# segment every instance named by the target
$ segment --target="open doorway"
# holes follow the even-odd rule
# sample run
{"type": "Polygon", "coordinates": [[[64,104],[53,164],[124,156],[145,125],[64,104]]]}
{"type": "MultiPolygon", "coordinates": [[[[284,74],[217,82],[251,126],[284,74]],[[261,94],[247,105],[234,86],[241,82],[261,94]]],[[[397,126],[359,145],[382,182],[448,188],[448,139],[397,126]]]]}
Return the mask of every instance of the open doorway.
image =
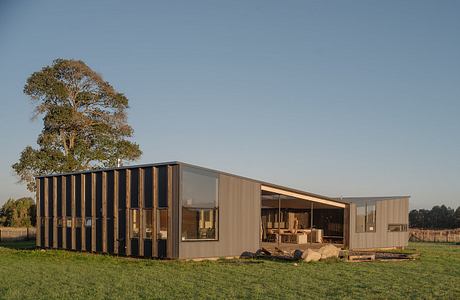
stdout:
{"type": "Polygon", "coordinates": [[[344,243],[344,205],[340,203],[295,193],[279,189],[262,186],[261,195],[261,229],[260,236],[261,246],[265,248],[272,248],[276,247],[285,250],[315,248],[320,247],[326,243],[332,243],[339,247],[343,247],[344,243]]]}

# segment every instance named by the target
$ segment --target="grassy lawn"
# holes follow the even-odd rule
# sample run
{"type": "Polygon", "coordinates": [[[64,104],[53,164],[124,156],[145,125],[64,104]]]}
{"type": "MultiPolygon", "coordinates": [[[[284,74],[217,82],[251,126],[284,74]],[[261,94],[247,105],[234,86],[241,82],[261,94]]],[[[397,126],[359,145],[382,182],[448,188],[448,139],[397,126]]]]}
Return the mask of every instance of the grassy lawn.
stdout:
{"type": "Polygon", "coordinates": [[[27,249],[31,243],[20,243],[0,244],[0,299],[42,299],[59,298],[78,299],[108,298],[112,299],[150,298],[284,298],[300,299],[309,298],[372,298],[376,299],[415,298],[458,298],[460,294],[460,245],[413,243],[410,247],[415,247],[421,254],[420,260],[399,262],[354,263],[336,262],[300,263],[296,266],[291,262],[280,262],[253,260],[212,261],[198,262],[164,261],[133,259],[52,250],[44,251],[27,249]]]}

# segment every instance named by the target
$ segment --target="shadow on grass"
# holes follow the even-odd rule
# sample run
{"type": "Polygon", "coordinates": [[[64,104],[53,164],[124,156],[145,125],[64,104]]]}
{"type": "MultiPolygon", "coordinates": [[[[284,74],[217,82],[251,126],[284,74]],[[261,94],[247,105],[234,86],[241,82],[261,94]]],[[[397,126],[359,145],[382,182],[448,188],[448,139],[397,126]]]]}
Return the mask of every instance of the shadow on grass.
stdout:
{"type": "Polygon", "coordinates": [[[0,242],[0,247],[19,250],[31,250],[35,249],[35,240],[28,240],[24,241],[4,241],[0,242]]]}

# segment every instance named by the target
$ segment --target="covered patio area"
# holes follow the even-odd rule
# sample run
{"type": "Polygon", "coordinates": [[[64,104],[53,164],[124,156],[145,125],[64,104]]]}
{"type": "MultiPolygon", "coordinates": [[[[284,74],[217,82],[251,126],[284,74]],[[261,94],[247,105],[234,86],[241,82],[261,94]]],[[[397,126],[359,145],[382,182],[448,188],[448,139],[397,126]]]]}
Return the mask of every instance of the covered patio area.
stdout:
{"type": "Polygon", "coordinates": [[[346,224],[345,219],[345,212],[346,204],[331,200],[304,194],[269,186],[262,185],[261,190],[261,215],[260,246],[267,249],[272,249],[276,248],[288,251],[298,249],[304,250],[308,248],[319,248],[325,244],[333,244],[338,247],[343,248],[346,242],[345,228],[346,224]]]}

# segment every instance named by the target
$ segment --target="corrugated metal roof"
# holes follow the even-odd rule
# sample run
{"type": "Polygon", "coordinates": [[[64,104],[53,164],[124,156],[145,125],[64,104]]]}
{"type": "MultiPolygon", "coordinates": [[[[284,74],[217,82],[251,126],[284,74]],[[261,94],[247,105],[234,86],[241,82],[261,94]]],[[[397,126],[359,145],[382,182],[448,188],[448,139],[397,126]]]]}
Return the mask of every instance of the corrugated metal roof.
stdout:
{"type": "Polygon", "coordinates": [[[273,187],[311,196],[325,199],[335,201],[335,202],[348,204],[351,203],[361,203],[364,201],[379,201],[392,200],[404,198],[408,198],[411,196],[394,196],[372,197],[329,197],[296,189],[255,179],[217,170],[199,166],[191,164],[178,161],[169,161],[171,162],[154,163],[137,165],[125,166],[110,168],[99,169],[79,171],[66,173],[52,174],[40,176],[35,177],[38,178],[56,176],[72,175],[106,171],[149,167],[169,165],[183,165],[206,170],[237,177],[248,180],[254,181],[264,185],[268,185],[273,187]]]}
{"type": "Polygon", "coordinates": [[[222,171],[199,166],[191,164],[178,161],[169,161],[171,162],[156,163],[136,165],[116,167],[112,168],[97,169],[80,171],[66,173],[52,174],[35,177],[38,178],[71,175],[90,173],[94,172],[98,172],[127,169],[140,168],[159,166],[170,165],[178,165],[189,166],[195,168],[216,172],[221,174],[228,175],[248,180],[257,182],[263,185],[268,185],[273,187],[306,195],[316,197],[333,201],[340,203],[347,203],[343,202],[339,199],[329,197],[300,190],[267,182],[234,174],[222,171]]]}
{"type": "Polygon", "coordinates": [[[410,198],[410,196],[372,196],[370,197],[348,197],[334,198],[347,203],[351,203],[360,204],[368,201],[373,202],[379,201],[396,200],[406,198],[410,198]]]}

